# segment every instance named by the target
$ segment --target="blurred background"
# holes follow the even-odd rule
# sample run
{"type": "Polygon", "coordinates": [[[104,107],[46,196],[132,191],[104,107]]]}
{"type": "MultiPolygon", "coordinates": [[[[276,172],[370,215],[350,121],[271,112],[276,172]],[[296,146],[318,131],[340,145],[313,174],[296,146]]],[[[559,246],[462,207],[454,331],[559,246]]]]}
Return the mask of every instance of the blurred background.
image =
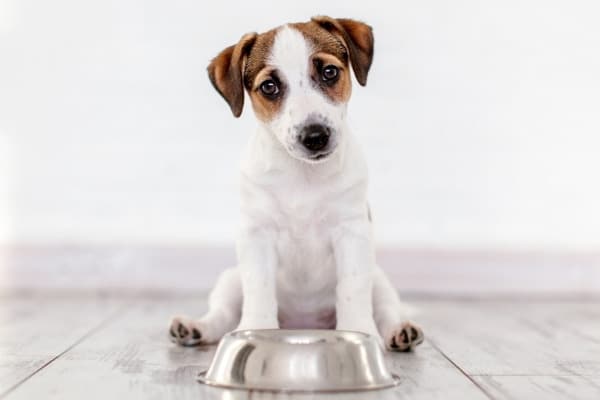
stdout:
{"type": "Polygon", "coordinates": [[[478,1],[384,1],[220,2],[136,0],[54,1],[0,0],[0,288],[63,287],[77,288],[208,289],[220,269],[235,262],[233,249],[238,219],[237,170],[241,151],[255,125],[250,107],[238,120],[211,86],[204,70],[212,57],[250,31],[263,31],[286,22],[302,21],[319,14],[360,19],[373,26],[376,42],[375,60],[365,89],[355,84],[350,107],[350,124],[365,149],[371,172],[370,196],[381,262],[401,289],[415,292],[468,294],[474,292],[598,293],[600,281],[600,4],[595,1],[538,0],[478,1]]]}

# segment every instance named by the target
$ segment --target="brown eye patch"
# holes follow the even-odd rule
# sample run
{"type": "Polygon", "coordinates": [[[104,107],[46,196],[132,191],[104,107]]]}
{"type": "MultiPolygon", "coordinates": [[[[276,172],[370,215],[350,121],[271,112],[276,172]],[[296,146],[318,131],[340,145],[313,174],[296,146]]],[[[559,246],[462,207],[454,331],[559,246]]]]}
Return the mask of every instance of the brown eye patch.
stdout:
{"type": "Polygon", "coordinates": [[[334,102],[347,102],[351,93],[351,80],[348,65],[344,63],[334,55],[328,53],[320,52],[312,56],[312,66],[311,76],[314,83],[334,102]]]}
{"type": "Polygon", "coordinates": [[[277,31],[277,28],[261,34],[257,36],[255,43],[245,62],[243,70],[243,83],[250,97],[252,106],[258,119],[266,122],[274,118],[280,111],[285,90],[284,84],[278,80],[279,78],[275,71],[267,64],[277,31]],[[277,85],[278,91],[277,95],[267,96],[261,90],[261,85],[268,80],[273,80],[277,85]]]}
{"type": "Polygon", "coordinates": [[[275,70],[266,66],[254,77],[253,82],[248,91],[259,91],[266,97],[271,100],[274,100],[278,97],[283,96],[285,85],[280,78],[279,73],[275,70]]]}
{"type": "Polygon", "coordinates": [[[282,105],[286,90],[285,82],[280,81],[278,72],[269,67],[263,67],[253,78],[248,88],[248,92],[250,96],[252,105],[256,115],[262,121],[267,122],[275,117],[280,111],[282,105]]]}
{"type": "Polygon", "coordinates": [[[259,73],[262,73],[267,66],[267,60],[271,51],[276,33],[276,28],[267,32],[261,34],[256,37],[255,42],[245,61],[243,69],[243,82],[246,89],[251,90],[259,73]]]}

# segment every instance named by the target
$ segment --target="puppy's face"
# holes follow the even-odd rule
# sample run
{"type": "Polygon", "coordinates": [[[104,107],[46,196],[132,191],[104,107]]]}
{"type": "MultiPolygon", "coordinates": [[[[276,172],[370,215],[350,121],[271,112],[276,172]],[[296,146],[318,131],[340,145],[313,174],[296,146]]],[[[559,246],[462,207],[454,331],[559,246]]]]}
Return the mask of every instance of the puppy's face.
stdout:
{"type": "Polygon", "coordinates": [[[213,60],[208,69],[211,82],[229,104],[235,116],[240,116],[243,107],[244,89],[248,92],[256,116],[278,140],[291,156],[310,163],[317,163],[325,160],[337,149],[346,112],[346,105],[351,93],[350,65],[354,71],[359,84],[365,85],[373,53],[373,38],[370,26],[356,21],[323,17],[317,17],[306,23],[289,24],[261,34],[246,34],[238,44],[225,49],[213,60]]]}

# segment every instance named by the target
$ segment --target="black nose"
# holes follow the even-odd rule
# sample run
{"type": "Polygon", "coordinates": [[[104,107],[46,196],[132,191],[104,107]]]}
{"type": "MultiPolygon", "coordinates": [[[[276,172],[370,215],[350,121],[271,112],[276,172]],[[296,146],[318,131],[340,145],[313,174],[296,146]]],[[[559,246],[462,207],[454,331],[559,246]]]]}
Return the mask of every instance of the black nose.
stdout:
{"type": "Polygon", "coordinates": [[[303,128],[301,136],[301,141],[305,148],[311,151],[315,152],[323,149],[327,146],[329,139],[330,133],[330,129],[324,125],[318,124],[312,124],[303,128]]]}

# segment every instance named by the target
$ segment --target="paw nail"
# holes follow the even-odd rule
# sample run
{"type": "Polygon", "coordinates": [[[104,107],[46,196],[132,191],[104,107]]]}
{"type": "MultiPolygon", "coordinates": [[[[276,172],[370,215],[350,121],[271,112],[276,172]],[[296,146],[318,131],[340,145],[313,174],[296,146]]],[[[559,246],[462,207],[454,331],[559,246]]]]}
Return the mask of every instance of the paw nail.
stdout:
{"type": "Polygon", "coordinates": [[[178,331],[180,337],[184,337],[188,335],[189,333],[189,331],[182,325],[180,325],[178,331]]]}
{"type": "Polygon", "coordinates": [[[402,330],[400,334],[400,339],[402,343],[408,343],[408,336],[406,330],[402,330]]]}
{"type": "Polygon", "coordinates": [[[418,335],[418,331],[415,329],[411,327],[411,341],[415,341],[413,340],[417,339],[418,335]]]}

